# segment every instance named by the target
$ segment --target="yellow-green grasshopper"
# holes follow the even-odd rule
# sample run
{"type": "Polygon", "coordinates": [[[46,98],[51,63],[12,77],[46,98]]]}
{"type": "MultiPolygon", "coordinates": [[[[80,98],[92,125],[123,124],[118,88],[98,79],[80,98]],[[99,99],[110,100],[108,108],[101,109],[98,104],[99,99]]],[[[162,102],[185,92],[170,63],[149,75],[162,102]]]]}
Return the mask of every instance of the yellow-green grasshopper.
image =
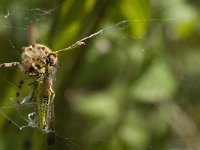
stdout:
{"type": "Polygon", "coordinates": [[[53,90],[53,83],[54,77],[56,70],[56,63],[50,64],[54,61],[51,61],[50,54],[46,65],[44,68],[44,76],[40,77],[40,79],[36,79],[35,83],[31,86],[33,86],[33,92],[31,98],[35,103],[35,108],[37,124],[38,128],[45,133],[47,133],[47,141],[49,145],[51,145],[55,143],[55,130],[54,123],[55,119],[54,110],[54,102],[55,94],[53,90]]]}

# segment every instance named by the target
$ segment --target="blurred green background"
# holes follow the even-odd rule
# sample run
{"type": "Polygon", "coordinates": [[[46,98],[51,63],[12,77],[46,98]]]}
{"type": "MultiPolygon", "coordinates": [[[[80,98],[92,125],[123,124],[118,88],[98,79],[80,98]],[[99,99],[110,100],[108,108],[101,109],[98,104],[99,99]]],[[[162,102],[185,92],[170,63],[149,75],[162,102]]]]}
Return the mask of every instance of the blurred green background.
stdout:
{"type": "MultiPolygon", "coordinates": [[[[48,146],[46,142],[46,136],[34,128],[29,127],[19,131],[19,127],[28,125],[24,118],[27,114],[28,107],[15,107],[15,94],[18,83],[23,76],[17,69],[0,69],[0,150],[8,150],[12,149],[21,150],[55,149],[64,150],[170,150],[195,150],[200,149],[200,137],[199,133],[200,123],[200,67],[200,18],[200,1],[194,0],[98,0],[60,0],[56,1],[50,0],[41,1],[37,0],[0,0],[0,63],[16,61],[20,61],[21,47],[28,45],[33,38],[38,43],[45,44],[53,50],[64,48],[82,38],[105,28],[102,33],[86,41],[86,46],[63,54],[59,56],[60,67],[57,71],[57,76],[55,80],[55,88],[56,96],[55,101],[56,129],[57,133],[55,146],[48,146]],[[28,34],[30,27],[35,27],[32,34],[28,34]]],[[[26,85],[22,91],[25,96],[29,89],[26,85]]]]}

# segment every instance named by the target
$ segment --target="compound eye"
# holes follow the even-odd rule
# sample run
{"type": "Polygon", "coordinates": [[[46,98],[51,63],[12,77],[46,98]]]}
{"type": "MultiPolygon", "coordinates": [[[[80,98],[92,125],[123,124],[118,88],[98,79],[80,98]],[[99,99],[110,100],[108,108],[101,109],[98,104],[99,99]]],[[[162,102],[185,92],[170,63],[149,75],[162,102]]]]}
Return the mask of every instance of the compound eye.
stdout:
{"type": "Polygon", "coordinates": [[[57,55],[56,54],[50,53],[47,57],[47,64],[48,62],[51,66],[55,66],[57,61],[57,55]]]}

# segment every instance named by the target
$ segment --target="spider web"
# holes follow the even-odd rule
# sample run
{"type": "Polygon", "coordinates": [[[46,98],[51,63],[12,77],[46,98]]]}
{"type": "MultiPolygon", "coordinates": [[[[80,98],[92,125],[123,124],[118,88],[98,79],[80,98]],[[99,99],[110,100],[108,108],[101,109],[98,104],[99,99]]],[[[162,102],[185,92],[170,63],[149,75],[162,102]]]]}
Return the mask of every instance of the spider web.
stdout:
{"type": "MultiPolygon", "coordinates": [[[[56,6],[51,9],[46,10],[39,8],[31,8],[21,9],[19,4],[17,2],[16,5],[13,9],[8,9],[3,12],[0,12],[0,17],[3,22],[0,26],[1,28],[0,32],[3,35],[6,30],[14,29],[20,31],[18,30],[23,30],[28,33],[29,28],[28,24],[31,22],[36,23],[43,25],[46,21],[47,23],[53,14],[55,10],[61,8],[62,4],[56,6]],[[14,26],[8,25],[11,23],[7,22],[8,17],[13,17],[20,11],[25,11],[27,15],[23,20],[24,21],[22,26],[14,26]]],[[[159,22],[161,23],[178,21],[182,20],[178,18],[160,19],[141,19],[123,20],[116,23],[110,23],[113,25],[106,25],[96,32],[95,32],[79,40],[85,41],[89,39],[94,40],[92,39],[96,38],[100,39],[93,45],[102,52],[106,54],[109,48],[109,44],[103,44],[106,43],[106,39],[109,35],[113,36],[119,35],[122,43],[126,43],[127,41],[131,41],[137,44],[138,40],[145,39],[145,35],[143,36],[134,36],[130,33],[129,29],[130,25],[139,22],[159,22]]],[[[27,128],[37,128],[34,118],[34,103],[29,103],[21,106],[14,104],[15,98],[11,96],[8,104],[4,103],[0,108],[0,114],[5,118],[13,125],[18,129],[23,132],[27,128]],[[11,109],[15,113],[9,113],[11,109]]],[[[63,135],[61,130],[56,128],[56,135],[58,139],[62,139],[66,141],[66,147],[73,149],[77,147],[79,142],[86,142],[90,143],[91,141],[95,141],[96,139],[92,137],[82,139],[84,138],[67,137],[63,135]]],[[[16,57],[20,56],[17,49],[18,47],[11,41],[13,40],[1,35],[0,38],[4,39],[12,50],[8,53],[16,53],[16,57]]],[[[6,77],[2,77],[6,80],[5,82],[10,86],[17,87],[17,82],[13,81],[6,77]]],[[[144,45],[144,47],[138,47],[135,53],[143,53],[147,50],[144,45]]],[[[24,92],[24,97],[26,97],[28,91],[26,88],[24,92]]],[[[64,31],[57,29],[53,29],[61,33],[64,31]]],[[[45,39],[40,39],[37,41],[45,41],[45,39]]],[[[45,34],[46,30],[39,34],[45,34]]],[[[102,138],[102,143],[105,140],[102,138]]],[[[17,88],[12,88],[15,89],[17,88]]]]}
{"type": "MultiPolygon", "coordinates": [[[[9,104],[6,105],[2,107],[0,107],[0,114],[4,117],[12,124],[21,131],[25,129],[26,128],[37,128],[37,124],[35,120],[35,117],[33,117],[35,112],[34,107],[35,104],[33,102],[29,102],[22,105],[14,104],[9,105],[9,104]],[[8,109],[16,110],[11,114],[7,114],[6,110],[10,110],[8,109]]],[[[161,21],[163,20],[155,19],[151,19],[147,20],[127,20],[121,21],[115,24],[102,29],[88,36],[81,39],[79,40],[81,41],[85,41],[89,39],[91,39],[97,36],[103,36],[103,34],[107,32],[120,31],[126,29],[129,25],[130,23],[143,21],[147,22],[148,21],[161,21]]],[[[78,141],[82,141],[89,142],[94,141],[97,139],[91,138],[85,138],[87,139],[78,138],[66,137],[61,134],[61,132],[53,131],[55,132],[57,137],[65,140],[69,143],[66,144],[71,148],[76,147],[78,141]]],[[[38,8],[33,9],[27,10],[36,14],[37,21],[39,21],[37,16],[45,17],[46,15],[50,15],[53,9],[48,11],[45,11],[38,8]]],[[[123,38],[134,39],[141,39],[144,37],[132,37],[126,34],[125,33],[123,38]]],[[[12,86],[17,87],[17,84],[11,82],[5,78],[4,80],[9,84],[12,86]]],[[[14,50],[15,46],[9,39],[5,38],[5,39],[14,50]]],[[[29,97],[25,95],[21,96],[21,101],[26,101],[25,99],[29,97]]],[[[8,11],[6,15],[1,17],[7,18],[9,17],[11,12],[8,11]]],[[[13,100],[11,101],[15,101],[15,97],[13,97],[9,99],[13,100]]],[[[28,31],[28,27],[23,29],[28,31]]],[[[97,44],[96,46],[97,46],[101,47],[102,46],[97,44]]],[[[171,19],[167,21],[172,21],[171,19]]],[[[140,50],[143,51],[143,49],[140,50]]],[[[7,28],[9,27],[4,27],[7,28]]]]}

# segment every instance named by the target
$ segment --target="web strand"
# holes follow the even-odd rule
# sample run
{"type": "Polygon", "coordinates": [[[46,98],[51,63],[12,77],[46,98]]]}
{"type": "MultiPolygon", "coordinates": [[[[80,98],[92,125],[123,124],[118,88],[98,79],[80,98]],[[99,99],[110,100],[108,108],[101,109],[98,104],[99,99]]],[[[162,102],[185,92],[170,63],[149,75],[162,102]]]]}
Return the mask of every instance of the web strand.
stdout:
{"type": "Polygon", "coordinates": [[[99,35],[100,35],[104,34],[102,33],[108,30],[119,28],[124,28],[128,26],[131,22],[142,22],[157,21],[177,21],[177,19],[136,19],[132,20],[125,20],[117,23],[111,26],[109,26],[94,33],[81,39],[82,40],[79,40],[70,46],[66,48],[58,50],[52,53],[57,54],[58,54],[58,53],[71,50],[77,48],[81,47],[85,45],[85,41],[99,35]]]}

